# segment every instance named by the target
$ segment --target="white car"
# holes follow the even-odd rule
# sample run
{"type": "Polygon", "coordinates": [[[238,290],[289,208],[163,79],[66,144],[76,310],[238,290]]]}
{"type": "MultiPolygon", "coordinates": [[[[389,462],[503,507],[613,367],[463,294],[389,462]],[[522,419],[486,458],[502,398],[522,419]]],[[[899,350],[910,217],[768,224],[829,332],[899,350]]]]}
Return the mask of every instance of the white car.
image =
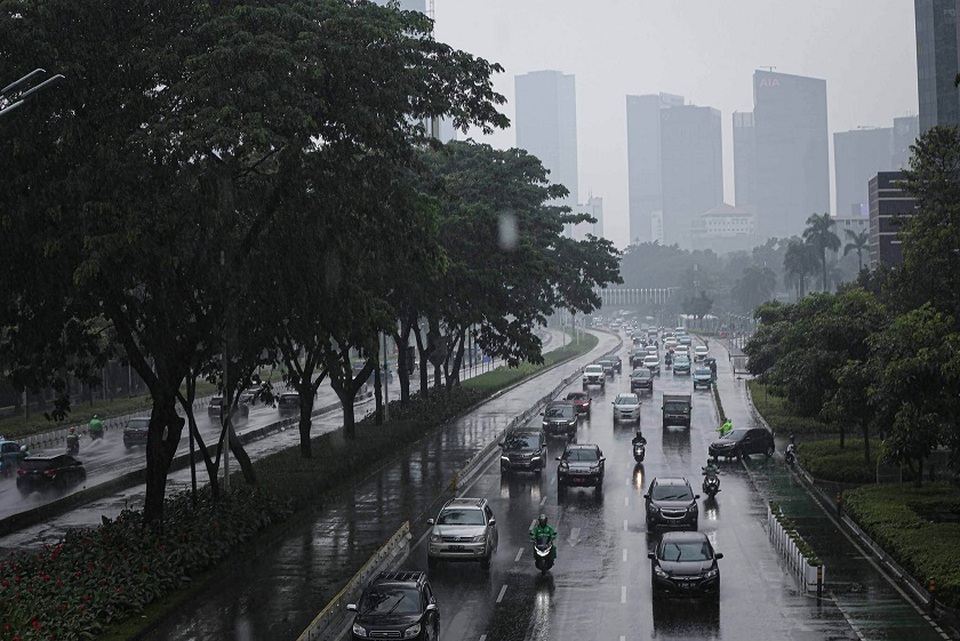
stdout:
{"type": "Polygon", "coordinates": [[[674,351],[675,355],[684,354],[682,355],[690,356],[690,351],[688,346],[679,344],[674,347],[674,351]]]}
{"type": "Polygon", "coordinates": [[[432,566],[438,560],[475,560],[488,567],[492,556],[498,546],[498,531],[493,513],[486,500],[481,498],[454,498],[445,504],[436,519],[428,519],[431,531],[428,549],[428,564],[432,566]]]}
{"type": "Polygon", "coordinates": [[[643,366],[655,374],[659,374],[660,370],[660,360],[658,356],[654,355],[647,355],[643,361],[643,366]]]}
{"type": "Polygon", "coordinates": [[[647,355],[659,356],[659,352],[657,346],[650,345],[645,348],[646,350],[647,355]]]}
{"type": "Polygon", "coordinates": [[[639,396],[633,393],[619,393],[613,402],[613,418],[614,422],[621,421],[640,421],[640,412],[641,402],[639,396]]]}
{"type": "Polygon", "coordinates": [[[589,385],[598,385],[602,388],[605,387],[605,382],[606,376],[604,368],[602,365],[591,364],[586,367],[582,376],[582,383],[584,390],[589,385]]]}
{"type": "Polygon", "coordinates": [[[699,345],[694,348],[694,361],[701,361],[708,356],[709,350],[707,346],[699,345]]]}

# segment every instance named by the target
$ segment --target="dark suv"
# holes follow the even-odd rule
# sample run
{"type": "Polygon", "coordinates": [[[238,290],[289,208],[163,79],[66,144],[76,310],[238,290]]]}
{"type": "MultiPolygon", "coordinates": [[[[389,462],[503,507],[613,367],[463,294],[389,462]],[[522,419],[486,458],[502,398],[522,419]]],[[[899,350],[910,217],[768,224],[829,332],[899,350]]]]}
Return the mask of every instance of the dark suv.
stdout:
{"type": "Polygon", "coordinates": [[[549,403],[542,414],[543,418],[543,428],[547,435],[554,436],[564,436],[571,440],[576,436],[579,418],[575,405],[572,402],[560,401],[549,403]]]}
{"type": "Polygon", "coordinates": [[[542,430],[530,429],[511,431],[500,444],[501,449],[501,472],[520,471],[530,471],[539,474],[543,471],[547,455],[546,438],[542,430]]]}
{"type": "MultiPolygon", "coordinates": [[[[210,400],[207,411],[209,417],[218,421],[222,420],[223,400],[222,396],[213,396],[210,400]]],[[[231,417],[234,422],[241,422],[246,421],[249,417],[249,406],[244,403],[238,403],[236,408],[232,413],[231,417]]]]}
{"type": "Polygon", "coordinates": [[[277,403],[279,414],[282,416],[294,414],[299,414],[300,410],[300,400],[299,393],[293,392],[289,392],[283,393],[277,398],[277,403]]]}
{"type": "Polygon", "coordinates": [[[358,603],[346,605],[348,611],[356,612],[352,628],[352,640],[357,641],[367,641],[371,639],[399,639],[421,641],[438,638],[440,613],[433,590],[424,572],[412,571],[380,573],[364,590],[358,603]]]}
{"type": "Polygon", "coordinates": [[[645,502],[647,527],[651,528],[661,526],[687,528],[696,530],[698,526],[699,509],[697,503],[699,496],[694,493],[687,479],[680,477],[653,478],[650,484],[647,493],[643,495],[645,502]]]}
{"type": "Polygon", "coordinates": [[[566,486],[594,486],[598,493],[602,492],[605,459],[598,445],[592,444],[568,444],[563,453],[557,460],[559,461],[557,481],[558,487],[558,493],[562,495],[566,486]]]}
{"type": "Polygon", "coordinates": [[[740,458],[754,454],[763,454],[769,458],[773,455],[775,448],[774,440],[771,432],[764,428],[736,428],[709,445],[709,454],[716,459],[721,457],[728,458],[740,458]]]}
{"type": "Polygon", "coordinates": [[[148,440],[150,417],[136,417],[128,420],[123,431],[123,443],[126,448],[130,448],[136,445],[146,445],[148,440]]]}
{"type": "Polygon", "coordinates": [[[649,369],[641,368],[633,371],[630,378],[630,391],[638,394],[642,391],[649,391],[652,395],[653,391],[654,374],[649,369]]]}

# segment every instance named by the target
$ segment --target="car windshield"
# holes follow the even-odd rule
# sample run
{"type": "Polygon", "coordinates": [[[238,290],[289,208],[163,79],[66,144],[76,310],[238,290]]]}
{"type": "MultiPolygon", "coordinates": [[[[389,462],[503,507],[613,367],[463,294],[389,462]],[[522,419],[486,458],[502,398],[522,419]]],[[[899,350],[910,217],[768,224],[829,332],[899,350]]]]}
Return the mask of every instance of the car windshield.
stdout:
{"type": "Polygon", "coordinates": [[[476,509],[449,508],[442,511],[437,520],[437,525],[484,525],[484,519],[482,510],[476,509]]]}
{"type": "Polygon", "coordinates": [[[564,454],[564,458],[570,461],[597,461],[599,457],[598,455],[598,451],[594,449],[583,449],[580,448],[569,450],[564,454]]]}
{"type": "Polygon", "coordinates": [[[632,378],[637,379],[646,379],[651,377],[650,371],[644,370],[638,370],[632,374],[632,378]]]}
{"type": "Polygon", "coordinates": [[[572,408],[565,406],[553,406],[546,409],[545,413],[545,417],[552,418],[561,418],[570,416],[572,408]]]}
{"type": "Polygon", "coordinates": [[[672,562],[697,562],[713,559],[713,554],[707,542],[703,541],[667,542],[662,545],[659,556],[661,560],[672,562]]]}
{"type": "Polygon", "coordinates": [[[649,356],[645,357],[644,362],[648,364],[655,364],[659,362],[659,361],[658,357],[654,356],[649,356]]]}
{"type": "Polygon", "coordinates": [[[623,395],[616,398],[616,403],[622,405],[634,405],[639,404],[639,398],[635,395],[623,395]]]}
{"type": "Polygon", "coordinates": [[[586,373],[592,373],[594,374],[603,372],[603,366],[599,365],[590,365],[585,370],[586,373]]]}
{"type": "Polygon", "coordinates": [[[416,589],[399,587],[375,587],[368,591],[364,596],[359,609],[364,614],[416,614],[420,612],[419,596],[416,589]]]}
{"type": "Polygon", "coordinates": [[[211,397],[209,405],[212,406],[220,406],[222,403],[222,397],[211,397]]]}
{"type": "Polygon", "coordinates": [[[589,399],[589,395],[585,393],[579,392],[573,392],[568,394],[567,399],[574,401],[581,401],[589,399]]]}
{"type": "Polygon", "coordinates": [[[540,440],[538,436],[534,434],[515,434],[508,437],[505,441],[504,448],[510,450],[531,450],[538,449],[540,445],[540,440]]]}
{"type": "Polygon", "coordinates": [[[299,404],[299,395],[285,395],[287,394],[281,396],[279,402],[282,404],[299,404]]]}
{"type": "Polygon", "coordinates": [[[128,423],[126,427],[136,429],[147,429],[149,426],[149,418],[135,418],[137,419],[131,419],[128,423]]]}
{"type": "Polygon", "coordinates": [[[711,375],[711,370],[707,368],[698,368],[694,371],[696,375],[711,375]]]}
{"type": "Polygon", "coordinates": [[[721,438],[729,440],[738,440],[744,437],[748,430],[744,429],[734,429],[729,432],[721,437],[721,438]]]}
{"type": "Polygon", "coordinates": [[[689,486],[683,485],[655,485],[651,494],[653,500],[693,500],[693,494],[689,486]]]}

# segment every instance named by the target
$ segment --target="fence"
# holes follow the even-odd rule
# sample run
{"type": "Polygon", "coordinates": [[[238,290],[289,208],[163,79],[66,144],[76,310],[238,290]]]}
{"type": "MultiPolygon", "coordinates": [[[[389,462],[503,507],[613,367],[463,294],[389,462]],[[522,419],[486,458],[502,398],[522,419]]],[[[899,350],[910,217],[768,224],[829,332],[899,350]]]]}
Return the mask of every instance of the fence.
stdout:
{"type": "Polygon", "coordinates": [[[775,548],[785,560],[789,571],[796,577],[803,593],[815,592],[819,598],[822,594],[825,577],[825,569],[822,563],[815,555],[810,547],[798,533],[793,525],[783,514],[777,505],[769,502],[767,518],[769,537],[775,548]]]}

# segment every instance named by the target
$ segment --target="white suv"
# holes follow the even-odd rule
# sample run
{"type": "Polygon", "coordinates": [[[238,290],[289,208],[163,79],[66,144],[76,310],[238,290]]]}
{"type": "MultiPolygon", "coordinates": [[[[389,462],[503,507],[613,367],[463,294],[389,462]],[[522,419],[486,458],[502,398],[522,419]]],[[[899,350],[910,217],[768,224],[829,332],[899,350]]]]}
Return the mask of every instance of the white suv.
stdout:
{"type": "Polygon", "coordinates": [[[602,388],[605,387],[605,381],[606,377],[604,367],[601,365],[595,364],[587,365],[584,370],[582,378],[582,382],[584,390],[589,385],[598,385],[602,388]]]}
{"type": "Polygon", "coordinates": [[[489,567],[491,557],[498,547],[498,533],[496,521],[486,499],[478,498],[455,498],[445,504],[436,519],[429,519],[428,524],[432,526],[428,548],[428,564],[432,566],[439,560],[456,560],[479,561],[485,567],[489,567]]]}

